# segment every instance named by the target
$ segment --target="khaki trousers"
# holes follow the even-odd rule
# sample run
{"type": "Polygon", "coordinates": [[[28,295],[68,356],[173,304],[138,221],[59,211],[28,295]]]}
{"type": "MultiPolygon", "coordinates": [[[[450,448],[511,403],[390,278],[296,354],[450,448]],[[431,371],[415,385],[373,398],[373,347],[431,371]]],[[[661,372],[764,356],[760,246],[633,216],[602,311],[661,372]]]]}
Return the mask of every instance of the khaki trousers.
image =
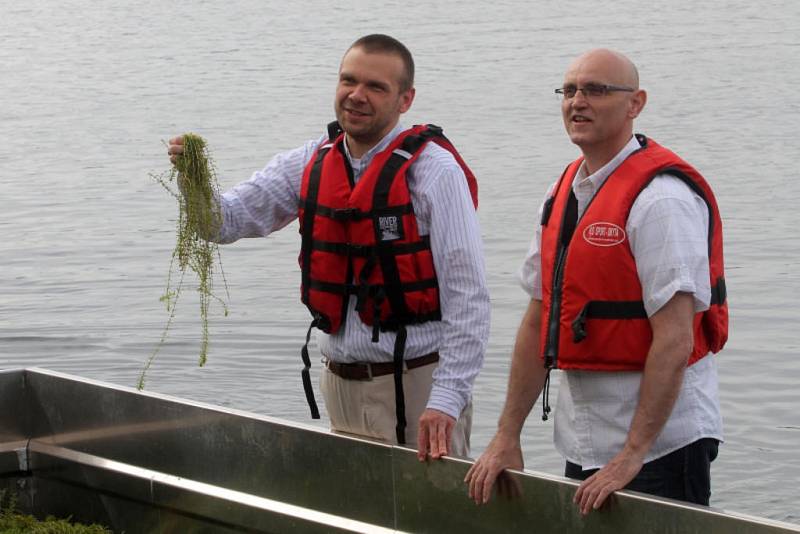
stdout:
{"type": "MultiPolygon", "coordinates": [[[[350,380],[339,377],[325,367],[320,379],[320,386],[333,431],[358,435],[397,445],[394,379],[392,374],[376,377],[370,380],[350,380]]],[[[433,380],[432,375],[438,364],[428,365],[404,371],[403,380],[407,426],[405,434],[406,446],[417,449],[418,421],[425,408],[430,395],[433,380]]],[[[469,443],[472,421],[472,406],[471,401],[463,411],[454,428],[451,440],[451,456],[469,457],[469,443]]]]}

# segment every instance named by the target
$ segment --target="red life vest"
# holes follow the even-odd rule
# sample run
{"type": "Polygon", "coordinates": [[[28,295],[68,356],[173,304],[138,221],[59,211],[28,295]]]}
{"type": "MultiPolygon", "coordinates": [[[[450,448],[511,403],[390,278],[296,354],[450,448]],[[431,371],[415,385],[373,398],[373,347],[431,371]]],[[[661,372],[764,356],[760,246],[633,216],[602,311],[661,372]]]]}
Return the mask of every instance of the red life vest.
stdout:
{"type": "Polygon", "coordinates": [[[344,149],[344,134],[338,133],[320,147],[305,169],[302,181],[299,216],[302,247],[299,259],[302,272],[301,298],[315,318],[316,326],[329,334],[337,332],[345,320],[349,295],[358,295],[357,309],[362,322],[373,327],[373,340],[377,340],[378,330],[397,330],[400,326],[440,319],[439,293],[429,237],[419,235],[406,177],[409,168],[419,156],[428,142],[433,141],[452,153],[466,175],[474,203],[477,208],[477,184],[473,174],[438,126],[418,125],[399,134],[386,149],[375,155],[356,185],[344,149]]]}
{"type": "Polygon", "coordinates": [[[573,228],[571,240],[567,212],[572,211],[572,221],[576,218],[577,204],[570,208],[573,180],[583,160],[579,158],[567,167],[544,209],[541,248],[543,297],[541,338],[542,356],[547,368],[619,371],[643,369],[652,339],[652,332],[642,301],[642,289],[625,227],[630,210],[637,197],[657,174],[671,174],[681,179],[706,202],[709,212],[708,242],[711,291],[712,295],[709,309],[694,316],[694,348],[689,360],[689,366],[711,352],[719,352],[727,340],[728,314],[724,276],[722,226],[717,204],[710,186],[696,170],[672,152],[643,136],[637,135],[642,148],[633,153],[608,177],[573,228]]]}
{"type": "Polygon", "coordinates": [[[439,127],[421,124],[401,133],[380,153],[376,154],[356,185],[344,147],[344,136],[335,122],[329,126],[329,141],[320,146],[304,171],[301,188],[299,215],[302,247],[299,259],[302,273],[301,297],[314,317],[301,353],[304,367],[301,373],[305,393],[314,419],[319,417],[309,373],[310,361],[307,348],[311,329],[315,326],[329,333],[336,333],[345,321],[350,295],[357,295],[356,309],[365,324],[373,326],[373,341],[377,343],[380,330],[397,330],[394,352],[394,376],[398,443],[405,443],[405,404],[402,383],[402,366],[406,336],[405,325],[441,319],[438,285],[428,236],[420,236],[407,181],[407,171],[431,140],[449,151],[464,171],[474,204],[477,209],[477,183],[473,174],[439,127]]]}

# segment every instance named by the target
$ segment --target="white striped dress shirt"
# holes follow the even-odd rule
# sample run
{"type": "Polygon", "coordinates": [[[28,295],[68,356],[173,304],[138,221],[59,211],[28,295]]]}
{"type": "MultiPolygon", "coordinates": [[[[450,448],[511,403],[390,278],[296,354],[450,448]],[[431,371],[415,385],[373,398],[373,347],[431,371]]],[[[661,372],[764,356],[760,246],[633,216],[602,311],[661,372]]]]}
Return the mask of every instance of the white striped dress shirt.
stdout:
{"type": "MultiPolygon", "coordinates": [[[[705,202],[677,177],[659,174],[642,192],[632,206],[626,227],[643,292],[643,301],[648,316],[652,316],[679,291],[694,294],[695,312],[708,309],[710,298],[707,231],[708,227],[708,212],[705,202]]],[[[554,414],[554,440],[557,450],[568,460],[587,469],[599,468],[609,462],[623,448],[638,401],[642,372],[612,372],[566,371],[561,374],[558,399],[554,414]]],[[[679,395],[670,417],[645,458],[645,462],[652,461],[704,437],[722,439],[722,425],[718,395],[718,381],[715,357],[709,355],[687,369],[679,395]]],[[[608,177],[631,153],[641,147],[633,136],[628,144],[606,165],[589,176],[583,164],[573,182],[580,217],[595,194],[608,177]]],[[[541,261],[541,227],[537,225],[536,233],[520,272],[522,287],[535,299],[542,300],[541,261]]],[[[553,183],[544,199],[549,197],[554,187],[553,183]]]]}
{"type": "MultiPolygon", "coordinates": [[[[441,411],[457,418],[470,400],[474,380],[482,366],[489,333],[490,305],[478,222],[463,171],[448,151],[431,142],[410,167],[407,176],[413,207],[421,235],[430,235],[432,253],[439,285],[442,320],[408,326],[405,359],[412,359],[436,351],[441,355],[427,407],[441,411]]],[[[303,171],[318,146],[328,139],[325,135],[298,148],[275,156],[264,169],[222,195],[220,204],[225,219],[217,241],[228,244],[243,237],[263,237],[287,225],[297,217],[303,171]]],[[[336,362],[392,362],[395,337],[394,332],[381,332],[378,343],[371,342],[372,328],[361,321],[355,309],[356,297],[351,296],[344,328],[334,335],[318,334],[317,341],[322,354],[336,362]]],[[[386,148],[404,128],[398,124],[387,136],[358,160],[348,155],[356,182],[376,154],[386,148]]]]}

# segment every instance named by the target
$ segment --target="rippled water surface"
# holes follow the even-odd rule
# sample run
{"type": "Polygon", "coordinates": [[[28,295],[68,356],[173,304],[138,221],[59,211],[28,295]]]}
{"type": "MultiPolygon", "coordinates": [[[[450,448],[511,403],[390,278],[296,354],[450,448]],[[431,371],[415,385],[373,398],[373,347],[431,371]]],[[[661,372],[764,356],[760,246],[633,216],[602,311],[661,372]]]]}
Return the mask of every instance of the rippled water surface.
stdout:
{"type": "MultiPolygon", "coordinates": [[[[607,46],[624,51],[636,61],[650,100],[636,128],[671,147],[697,166],[715,187],[723,214],[732,323],[730,342],[718,360],[727,439],[713,468],[713,504],[722,508],[800,523],[800,412],[797,303],[800,257],[794,218],[798,194],[796,122],[800,114],[800,4],[793,1],[539,3],[511,0],[483,3],[352,2],[347,8],[324,2],[96,2],[31,0],[4,4],[0,18],[0,232],[0,368],[39,366],[132,387],[168,318],[159,298],[166,282],[177,210],[174,200],[148,176],[168,168],[162,139],[190,130],[208,138],[224,188],[246,178],[275,154],[319,135],[332,116],[332,98],[340,55],[353,39],[370,32],[391,33],[409,45],[417,61],[417,98],[404,123],[440,123],[480,178],[482,219],[493,304],[492,336],[484,370],[475,385],[474,453],[479,454],[490,439],[503,402],[513,338],[527,299],[514,277],[535,226],[535,210],[547,186],[577,153],[564,134],[554,90],[571,58],[589,47],[607,46]]],[[[309,418],[299,379],[299,349],[309,318],[298,300],[297,224],[265,240],[248,240],[224,248],[223,261],[231,296],[229,317],[213,312],[209,363],[202,369],[196,366],[200,335],[196,293],[184,292],[172,330],[146,382],[149,390],[306,422],[309,418]]],[[[533,414],[523,431],[527,468],[559,474],[563,465],[551,442],[552,427],[533,414]]]]}

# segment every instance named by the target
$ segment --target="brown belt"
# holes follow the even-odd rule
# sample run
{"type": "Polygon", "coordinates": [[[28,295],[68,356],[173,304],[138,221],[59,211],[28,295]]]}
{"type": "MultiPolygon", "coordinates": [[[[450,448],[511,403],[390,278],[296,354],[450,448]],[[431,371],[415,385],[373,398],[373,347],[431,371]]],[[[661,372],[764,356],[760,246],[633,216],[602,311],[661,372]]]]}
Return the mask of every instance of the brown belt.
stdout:
{"type": "MultiPolygon", "coordinates": [[[[325,359],[325,365],[330,371],[339,377],[350,380],[368,380],[374,377],[392,374],[394,371],[394,362],[376,363],[340,363],[325,359]]],[[[405,361],[405,368],[412,369],[438,362],[439,358],[438,352],[434,352],[423,356],[405,361]]]]}

